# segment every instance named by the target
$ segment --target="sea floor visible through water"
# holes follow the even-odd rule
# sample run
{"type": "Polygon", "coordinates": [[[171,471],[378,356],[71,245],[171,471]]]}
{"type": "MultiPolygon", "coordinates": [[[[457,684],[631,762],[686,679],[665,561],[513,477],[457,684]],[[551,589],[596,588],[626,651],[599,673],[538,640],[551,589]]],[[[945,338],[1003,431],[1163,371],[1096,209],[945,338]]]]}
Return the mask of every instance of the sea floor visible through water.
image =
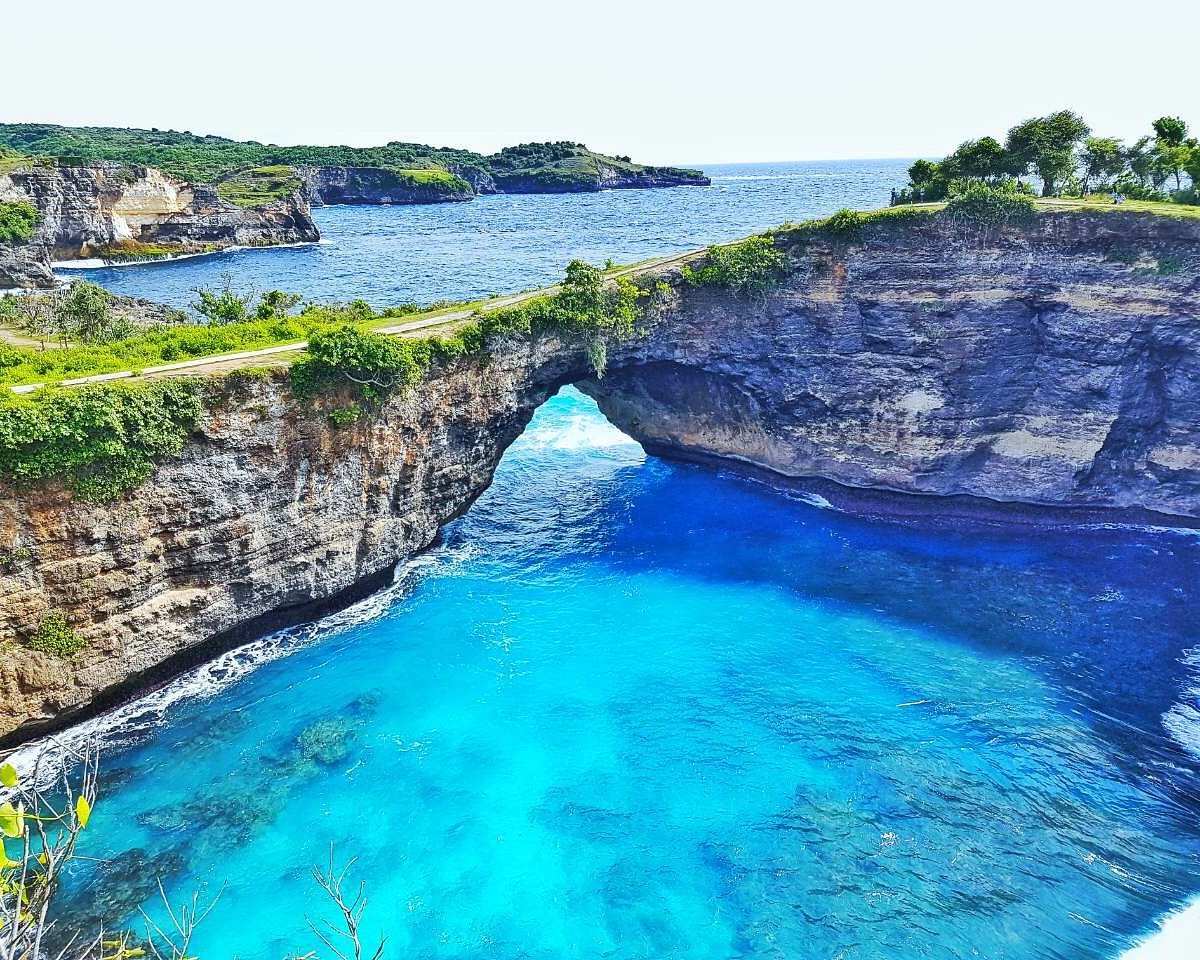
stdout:
{"type": "Polygon", "coordinates": [[[335,851],[369,887],[367,936],[387,932],[389,956],[511,958],[1114,958],[1148,931],[1165,908],[1188,901],[1200,885],[1200,642],[1195,625],[1200,543],[1194,531],[1108,525],[1072,529],[944,520],[936,511],[892,520],[850,516],[741,475],[649,458],[570,387],[547,404],[504,458],[492,489],[385,593],[330,620],[255,643],[91,727],[106,738],[101,800],[70,893],[69,915],[78,922],[154,909],[153,877],[162,874],[173,899],[220,897],[193,946],[196,956],[277,959],[317,948],[303,918],[329,915],[307,872],[335,851]]]}

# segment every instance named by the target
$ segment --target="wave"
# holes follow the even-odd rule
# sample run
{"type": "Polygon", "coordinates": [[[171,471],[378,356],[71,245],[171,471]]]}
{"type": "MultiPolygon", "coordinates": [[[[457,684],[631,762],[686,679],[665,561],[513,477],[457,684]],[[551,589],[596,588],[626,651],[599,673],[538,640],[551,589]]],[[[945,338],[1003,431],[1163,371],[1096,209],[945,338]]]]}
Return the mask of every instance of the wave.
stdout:
{"type": "Polygon", "coordinates": [[[567,417],[566,422],[528,429],[519,442],[530,449],[548,449],[574,451],[608,449],[619,447],[641,448],[638,442],[622,432],[606,420],[598,420],[595,415],[578,414],[567,417]]]}
{"type": "Polygon", "coordinates": [[[1171,706],[1162,716],[1161,721],[1164,728],[1172,740],[1194,757],[1200,758],[1200,646],[1187,650],[1182,657],[1182,664],[1190,670],[1193,680],[1193,685],[1182,692],[1180,701],[1171,706]]]}
{"type": "Polygon", "coordinates": [[[390,586],[334,614],[251,641],[185,673],[145,695],[62,732],[22,746],[4,760],[13,765],[27,783],[34,776],[43,787],[60,778],[62,769],[72,767],[85,745],[94,745],[102,754],[141,742],[166,720],[172,709],[182,702],[213,697],[266,664],[281,659],[332,635],[383,617],[397,600],[409,595],[422,576],[433,566],[458,566],[471,554],[470,546],[454,548],[446,547],[419,556],[402,565],[390,586]]]}
{"type": "Polygon", "coordinates": [[[1135,946],[1121,954],[1119,960],[1196,960],[1196,945],[1200,943],[1200,898],[1187,906],[1166,916],[1160,921],[1158,929],[1135,946]]]}

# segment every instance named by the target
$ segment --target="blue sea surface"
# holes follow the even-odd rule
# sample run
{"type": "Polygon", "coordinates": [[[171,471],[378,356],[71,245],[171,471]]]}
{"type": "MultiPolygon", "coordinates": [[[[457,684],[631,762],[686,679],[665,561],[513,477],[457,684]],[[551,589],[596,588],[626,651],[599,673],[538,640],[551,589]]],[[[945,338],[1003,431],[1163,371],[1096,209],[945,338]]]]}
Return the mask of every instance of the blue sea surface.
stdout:
{"type": "Polygon", "coordinates": [[[324,242],[300,247],[244,249],[171,262],[58,272],[65,279],[89,278],[118,293],[139,296],[184,307],[194,300],[197,287],[219,288],[228,272],[239,289],[282,289],[322,302],[363,298],[377,308],[409,302],[422,303],[445,299],[468,300],[540,286],[559,280],[571,258],[630,263],[730,240],[783,223],[827,215],[842,207],[871,208],[887,204],[891,189],[905,183],[908,160],[881,160],[709,166],[712,187],[609,191],[585,194],[480,196],[471,202],[412,206],[330,206],[313,210],[324,242]]]}
{"type": "Polygon", "coordinates": [[[367,883],[366,940],[386,932],[388,958],[678,958],[1078,960],[1115,957],[1161,913],[1200,889],[1200,634],[1200,542],[1192,531],[1098,526],[1056,529],[957,521],[855,517],[742,476],[649,458],[571,387],[545,405],[502,462],[493,486],[429,554],[405,568],[395,588],[329,621],[252,644],[108,719],[101,799],[85,844],[70,890],[70,916],[82,924],[96,912],[135,920],[138,905],[155,908],[157,873],[174,901],[218,898],[190,951],[205,960],[278,960],[322,949],[304,922],[334,916],[309,875],[310,865],[355,857],[348,889],[367,883]]]}

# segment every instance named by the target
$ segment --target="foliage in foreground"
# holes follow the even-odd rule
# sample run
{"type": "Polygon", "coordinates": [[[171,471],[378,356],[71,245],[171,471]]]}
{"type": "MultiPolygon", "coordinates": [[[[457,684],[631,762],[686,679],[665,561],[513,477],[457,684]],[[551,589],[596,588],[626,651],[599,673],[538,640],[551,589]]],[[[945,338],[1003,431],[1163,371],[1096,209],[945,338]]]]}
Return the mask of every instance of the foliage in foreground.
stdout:
{"type": "Polygon", "coordinates": [[[0,400],[0,478],[20,488],[60,479],[84,501],[108,501],[142,484],[152,472],[155,462],[179,453],[203,410],[197,383],[177,380],[136,386],[118,385],[45,389],[26,397],[11,396],[0,400]]]}
{"type": "MultiPolygon", "coordinates": [[[[220,894],[203,907],[198,894],[174,906],[158,880],[163,918],[156,920],[143,908],[144,930],[140,935],[120,926],[127,917],[101,917],[96,929],[69,914],[57,897],[65,877],[85,859],[77,850],[86,830],[95,830],[93,814],[98,800],[99,749],[90,741],[76,752],[57,756],[47,751],[38,756],[25,777],[9,762],[0,762],[0,959],[11,960],[197,960],[193,945],[197,930],[215,906],[220,894]]],[[[347,883],[357,858],[337,867],[332,846],[327,868],[312,867],[312,878],[332,908],[333,919],[305,917],[315,938],[336,960],[383,960],[386,939],[382,936],[372,952],[364,942],[360,928],[368,905],[365,882],[347,883]]],[[[101,903],[111,892],[101,887],[90,895],[101,903]]],[[[304,954],[305,960],[318,960],[317,951],[304,954]]]]}

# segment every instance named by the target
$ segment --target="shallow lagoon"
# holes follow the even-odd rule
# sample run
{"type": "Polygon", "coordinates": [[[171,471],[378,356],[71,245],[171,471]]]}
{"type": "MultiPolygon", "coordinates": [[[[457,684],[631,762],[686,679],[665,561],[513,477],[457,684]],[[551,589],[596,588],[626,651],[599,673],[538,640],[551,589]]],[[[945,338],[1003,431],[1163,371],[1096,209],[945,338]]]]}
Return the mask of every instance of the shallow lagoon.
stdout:
{"type": "Polygon", "coordinates": [[[91,883],[105,876],[111,914],[153,898],[142,864],[166,875],[173,897],[224,890],[194,949],[202,957],[276,958],[316,948],[302,917],[325,911],[307,871],[334,847],[370,885],[369,928],[388,932],[390,957],[1100,958],[1117,956],[1165,908],[1194,894],[1200,861],[1200,642],[1194,617],[1200,584],[1200,540],[1190,531],[1095,527],[1074,530],[852,517],[742,477],[647,458],[570,388],[546,405],[503,462],[494,486],[390,592],[328,622],[252,645],[137,706],[109,728],[105,791],[84,853],[115,859],[77,875],[76,916],[85,916],[91,883]]]}

